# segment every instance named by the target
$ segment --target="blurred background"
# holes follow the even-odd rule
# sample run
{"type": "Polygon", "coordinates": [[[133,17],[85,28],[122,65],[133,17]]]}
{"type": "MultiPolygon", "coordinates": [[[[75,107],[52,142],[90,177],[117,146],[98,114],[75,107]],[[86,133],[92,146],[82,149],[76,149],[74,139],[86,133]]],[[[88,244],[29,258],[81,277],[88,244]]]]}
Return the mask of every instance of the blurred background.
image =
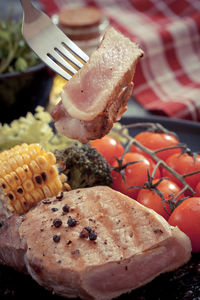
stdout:
{"type": "Polygon", "coordinates": [[[0,123],[9,123],[13,120],[25,115],[29,111],[34,113],[37,105],[47,106],[49,99],[49,94],[51,90],[53,82],[53,74],[38,58],[28,47],[21,34],[22,7],[21,6],[20,1],[10,0],[5,1],[0,1],[0,82],[0,103],[1,107],[0,112],[0,123]]]}

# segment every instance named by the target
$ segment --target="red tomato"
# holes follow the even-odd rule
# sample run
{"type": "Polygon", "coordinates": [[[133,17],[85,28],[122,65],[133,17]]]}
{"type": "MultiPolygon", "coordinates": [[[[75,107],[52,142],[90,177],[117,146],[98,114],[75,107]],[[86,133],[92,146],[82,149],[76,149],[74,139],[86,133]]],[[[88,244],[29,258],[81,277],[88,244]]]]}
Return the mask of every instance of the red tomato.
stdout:
{"type": "MultiPolygon", "coordinates": [[[[166,161],[167,165],[173,169],[178,173],[182,175],[185,174],[193,172],[199,170],[200,172],[200,155],[197,155],[196,158],[187,153],[185,153],[181,155],[175,154],[169,157],[166,161]]],[[[194,189],[199,181],[200,181],[200,173],[199,173],[186,177],[185,178],[186,182],[194,189]]],[[[177,179],[169,172],[165,169],[163,167],[162,173],[164,177],[166,176],[177,183],[177,184],[181,185],[181,184],[178,179],[177,179]]]]}
{"type": "Polygon", "coordinates": [[[174,226],[178,226],[180,230],[181,230],[188,235],[191,241],[192,245],[192,251],[195,252],[200,252],[200,197],[191,197],[182,202],[173,212],[170,217],[168,221],[170,225],[174,226]]]}
{"type": "MultiPolygon", "coordinates": [[[[147,174],[149,169],[149,173],[152,174],[153,168],[152,162],[144,156],[142,154],[136,153],[131,153],[129,152],[124,155],[123,161],[123,165],[128,163],[131,162],[137,162],[135,163],[130,165],[125,168],[124,176],[125,178],[125,183],[122,177],[122,175],[118,172],[113,170],[112,172],[113,184],[113,189],[117,190],[134,199],[136,200],[139,189],[133,188],[135,189],[129,189],[129,187],[134,186],[143,186],[146,181],[147,181],[148,177],[147,174]]],[[[155,177],[156,179],[160,175],[159,170],[156,173],[155,177]]],[[[118,165],[117,160],[113,165],[114,167],[118,167],[118,165]]]]}
{"type": "MultiPolygon", "coordinates": [[[[179,140],[174,136],[167,133],[161,133],[144,131],[140,133],[135,136],[135,139],[139,142],[144,146],[152,150],[156,150],[167,147],[173,146],[178,144],[179,140]]],[[[159,152],[157,152],[157,155],[160,159],[165,160],[170,156],[175,153],[181,153],[181,149],[179,148],[174,148],[176,149],[171,149],[159,152]]],[[[148,157],[149,156],[145,153],[139,148],[134,145],[132,145],[130,151],[133,152],[137,152],[142,154],[148,157]]]]}
{"type": "MultiPolygon", "coordinates": [[[[169,203],[166,201],[165,204],[166,212],[163,206],[162,199],[156,192],[155,190],[151,189],[141,189],[138,194],[137,201],[145,206],[150,208],[152,209],[162,216],[163,216],[167,221],[171,212],[170,210],[169,203]],[[168,212],[169,214],[166,213],[168,212]]],[[[178,185],[170,180],[166,179],[165,179],[161,181],[157,187],[157,188],[162,194],[165,200],[170,200],[171,199],[179,193],[181,189],[178,185]]],[[[181,194],[178,198],[178,200],[184,197],[184,194],[181,194]]],[[[153,179],[153,184],[154,184],[159,181],[156,178],[154,181],[153,179]]]]}
{"type": "Polygon", "coordinates": [[[124,152],[124,148],[120,142],[113,138],[107,135],[103,137],[104,138],[94,140],[90,142],[90,145],[94,148],[96,148],[98,152],[102,154],[110,165],[112,165],[116,159],[114,158],[117,157],[121,157],[124,152]]]}
{"type": "Polygon", "coordinates": [[[195,196],[200,196],[200,182],[196,185],[195,192],[195,196]]]}

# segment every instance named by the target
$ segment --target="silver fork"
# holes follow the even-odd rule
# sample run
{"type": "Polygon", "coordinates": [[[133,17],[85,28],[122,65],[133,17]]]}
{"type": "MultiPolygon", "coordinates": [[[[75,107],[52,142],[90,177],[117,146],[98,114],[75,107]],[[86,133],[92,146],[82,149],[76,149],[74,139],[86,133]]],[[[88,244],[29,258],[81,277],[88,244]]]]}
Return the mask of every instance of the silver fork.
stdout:
{"type": "Polygon", "coordinates": [[[78,69],[82,68],[83,64],[89,60],[89,57],[73,42],[55,25],[47,15],[34,7],[32,3],[28,0],[20,0],[23,7],[24,12],[23,16],[22,33],[27,43],[32,50],[37,54],[40,59],[57,73],[67,80],[69,80],[78,70],[78,69]]]}

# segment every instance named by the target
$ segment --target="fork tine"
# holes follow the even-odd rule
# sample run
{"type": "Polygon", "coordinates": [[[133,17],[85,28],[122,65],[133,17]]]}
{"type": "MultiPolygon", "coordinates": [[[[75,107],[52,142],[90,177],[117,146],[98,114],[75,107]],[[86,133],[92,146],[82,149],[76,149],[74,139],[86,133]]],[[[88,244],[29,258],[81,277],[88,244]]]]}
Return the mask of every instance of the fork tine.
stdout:
{"type": "Polygon", "coordinates": [[[71,75],[64,70],[56,63],[48,56],[46,56],[45,59],[43,59],[45,63],[57,73],[65,79],[69,81],[72,77],[71,75]]]}
{"type": "Polygon", "coordinates": [[[74,74],[78,71],[76,69],[72,67],[72,65],[67,62],[68,61],[64,59],[58,52],[54,50],[55,51],[52,51],[46,54],[51,57],[60,64],[68,71],[73,74],[74,74]]]}
{"type": "Polygon", "coordinates": [[[61,45],[61,46],[55,49],[55,50],[57,49],[60,53],[61,51],[61,54],[69,60],[75,65],[79,68],[82,68],[83,67],[83,63],[82,63],[73,55],[72,54],[70,51],[68,51],[64,45],[61,45]]]}
{"type": "Polygon", "coordinates": [[[25,39],[32,50],[50,67],[56,72],[69,81],[71,79],[72,75],[76,73],[78,69],[82,68],[85,62],[89,60],[88,56],[57,27],[53,23],[51,19],[44,13],[39,10],[32,4],[30,0],[20,0],[22,4],[24,10],[22,31],[25,39]]]}
{"type": "Polygon", "coordinates": [[[88,62],[89,58],[89,56],[85,53],[73,42],[72,42],[66,35],[64,40],[63,41],[63,45],[64,43],[65,47],[69,48],[71,51],[85,62],[88,62]]]}

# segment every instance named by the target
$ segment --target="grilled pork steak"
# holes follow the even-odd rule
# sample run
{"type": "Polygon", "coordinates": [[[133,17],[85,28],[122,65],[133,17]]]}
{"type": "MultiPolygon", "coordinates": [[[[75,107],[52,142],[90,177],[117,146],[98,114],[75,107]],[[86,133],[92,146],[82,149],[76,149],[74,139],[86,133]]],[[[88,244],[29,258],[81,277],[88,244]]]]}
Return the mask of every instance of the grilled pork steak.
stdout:
{"type": "Polygon", "coordinates": [[[83,299],[111,299],[147,283],[161,273],[173,270],[184,264],[190,259],[191,251],[191,246],[189,238],[177,228],[171,226],[161,217],[153,211],[141,205],[135,201],[108,187],[99,186],[85,189],[79,189],[64,193],[63,197],[52,198],[51,201],[43,201],[38,206],[31,210],[23,217],[11,216],[0,230],[0,262],[22,270],[25,268],[32,277],[41,285],[60,295],[68,297],[79,297],[83,299]]]}
{"type": "Polygon", "coordinates": [[[85,143],[90,140],[99,138],[107,134],[112,127],[114,122],[120,119],[122,114],[126,111],[128,101],[132,92],[133,86],[133,78],[138,60],[143,55],[143,51],[134,43],[111,27],[108,29],[100,46],[91,56],[89,61],[64,87],[62,95],[62,100],[53,110],[52,115],[55,121],[55,125],[58,131],[67,136],[85,143]]]}

